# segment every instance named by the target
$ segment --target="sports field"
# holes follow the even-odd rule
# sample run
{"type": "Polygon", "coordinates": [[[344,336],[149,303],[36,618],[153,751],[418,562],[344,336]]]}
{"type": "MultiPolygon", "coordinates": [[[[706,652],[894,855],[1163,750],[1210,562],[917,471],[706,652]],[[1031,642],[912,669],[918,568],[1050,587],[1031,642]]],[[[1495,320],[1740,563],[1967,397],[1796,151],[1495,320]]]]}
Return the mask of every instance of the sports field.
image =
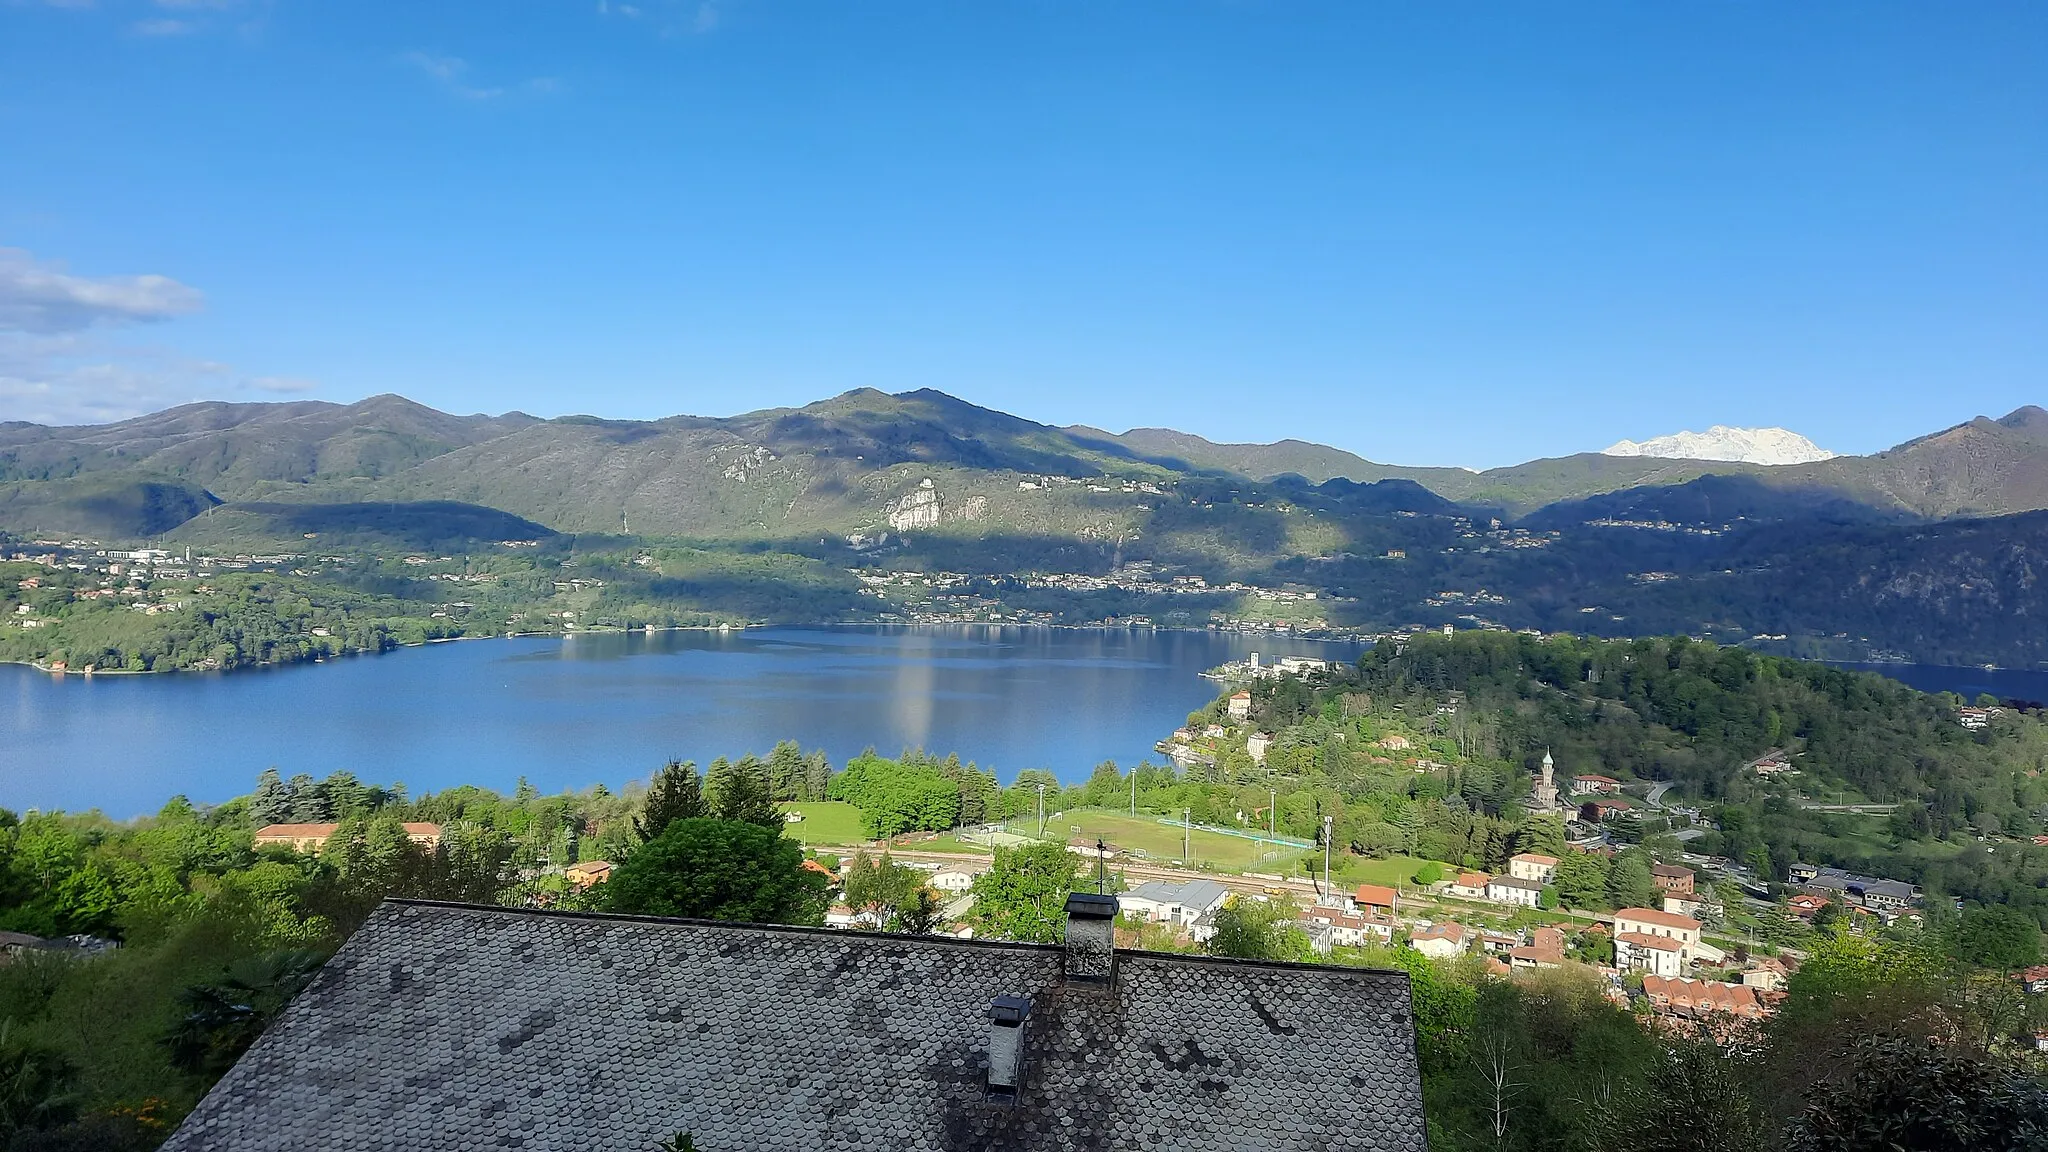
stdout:
{"type": "Polygon", "coordinates": [[[806,819],[785,825],[785,835],[804,844],[827,845],[855,845],[864,842],[860,810],[850,803],[826,801],[783,804],[782,810],[802,813],[806,819]]]}
{"type": "MultiPolygon", "coordinates": [[[[1048,839],[1063,841],[1076,837],[1104,840],[1118,849],[1140,849],[1149,860],[1165,863],[1184,859],[1183,832],[1179,826],[1160,823],[1161,815],[1141,812],[1136,816],[1110,809],[1083,809],[1048,815],[1044,832],[1048,839]]],[[[1190,834],[1192,858],[1185,862],[1234,871],[1278,871],[1293,868],[1293,862],[1305,853],[1299,848],[1197,829],[1190,834]]],[[[1009,821],[1009,830],[1026,836],[1037,833],[1036,817],[1009,821]]]]}

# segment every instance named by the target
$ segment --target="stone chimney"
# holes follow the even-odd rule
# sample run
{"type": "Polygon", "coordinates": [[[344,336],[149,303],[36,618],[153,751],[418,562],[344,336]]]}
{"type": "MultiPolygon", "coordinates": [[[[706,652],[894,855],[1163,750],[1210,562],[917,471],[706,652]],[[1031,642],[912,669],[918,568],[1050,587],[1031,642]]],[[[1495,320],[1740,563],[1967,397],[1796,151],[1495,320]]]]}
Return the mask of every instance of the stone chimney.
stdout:
{"type": "Polygon", "coordinates": [[[1071,982],[1107,984],[1113,980],[1115,962],[1114,923],[1119,906],[1114,896],[1074,891],[1065,904],[1066,919],[1064,976],[1071,982]]]}
{"type": "Polygon", "coordinates": [[[1032,1002],[1024,996],[997,996],[991,1004],[986,1095],[991,1102],[1005,1106],[1013,1105],[1020,1093],[1025,1069],[1025,1029],[1032,1002]]]}

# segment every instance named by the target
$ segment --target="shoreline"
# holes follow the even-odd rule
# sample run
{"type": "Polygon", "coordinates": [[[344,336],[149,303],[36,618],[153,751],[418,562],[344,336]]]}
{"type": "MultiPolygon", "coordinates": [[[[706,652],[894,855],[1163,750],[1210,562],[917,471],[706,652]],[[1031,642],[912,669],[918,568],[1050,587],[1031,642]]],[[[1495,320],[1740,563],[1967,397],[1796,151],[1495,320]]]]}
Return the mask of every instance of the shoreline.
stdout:
{"type": "Polygon", "coordinates": [[[1145,624],[1071,624],[999,621],[832,621],[828,622],[652,626],[633,628],[592,628],[569,632],[528,631],[430,638],[417,643],[399,644],[388,650],[340,652],[328,657],[280,662],[266,662],[232,668],[186,668],[155,670],[57,668],[32,660],[0,659],[0,666],[23,666],[55,677],[146,676],[193,674],[223,675],[325,663],[456,642],[535,638],[566,640],[585,635],[625,636],[669,632],[738,632],[780,628],[822,629],[845,628],[900,628],[909,629],[967,627],[1085,631],[1140,630],[1197,634],[1266,635],[1321,644],[1352,644],[1369,647],[1375,640],[1363,637],[1325,637],[1209,627],[1201,628],[1145,624]]]}

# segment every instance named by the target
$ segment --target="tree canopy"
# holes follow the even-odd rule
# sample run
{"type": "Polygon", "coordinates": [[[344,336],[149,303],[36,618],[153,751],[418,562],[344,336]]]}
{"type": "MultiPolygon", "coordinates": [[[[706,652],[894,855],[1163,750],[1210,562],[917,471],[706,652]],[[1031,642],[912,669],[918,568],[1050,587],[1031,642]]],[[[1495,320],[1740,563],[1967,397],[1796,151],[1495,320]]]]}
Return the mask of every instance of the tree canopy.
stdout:
{"type": "Polygon", "coordinates": [[[697,818],[675,821],[621,863],[601,890],[604,907],[615,912],[761,923],[822,925],[828,883],[822,875],[802,867],[802,849],[773,830],[747,821],[697,818]]]}

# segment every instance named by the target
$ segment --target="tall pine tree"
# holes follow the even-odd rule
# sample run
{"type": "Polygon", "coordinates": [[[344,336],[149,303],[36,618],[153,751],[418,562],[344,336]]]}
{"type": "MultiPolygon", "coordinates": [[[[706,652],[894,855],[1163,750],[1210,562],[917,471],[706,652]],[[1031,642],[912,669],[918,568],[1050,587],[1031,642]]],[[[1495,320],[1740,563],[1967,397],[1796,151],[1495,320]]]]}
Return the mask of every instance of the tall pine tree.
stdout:
{"type": "Polygon", "coordinates": [[[705,817],[708,813],[702,786],[694,762],[671,760],[652,779],[643,814],[634,820],[635,831],[643,842],[653,840],[674,821],[705,817]]]}
{"type": "Polygon", "coordinates": [[[770,795],[767,765],[751,754],[735,762],[728,762],[722,758],[713,762],[707,777],[706,790],[710,814],[720,819],[742,821],[781,831],[785,822],[770,795]]]}
{"type": "Polygon", "coordinates": [[[284,822],[291,817],[291,796],[275,767],[264,770],[261,774],[249,807],[251,815],[258,826],[284,822]]]}

